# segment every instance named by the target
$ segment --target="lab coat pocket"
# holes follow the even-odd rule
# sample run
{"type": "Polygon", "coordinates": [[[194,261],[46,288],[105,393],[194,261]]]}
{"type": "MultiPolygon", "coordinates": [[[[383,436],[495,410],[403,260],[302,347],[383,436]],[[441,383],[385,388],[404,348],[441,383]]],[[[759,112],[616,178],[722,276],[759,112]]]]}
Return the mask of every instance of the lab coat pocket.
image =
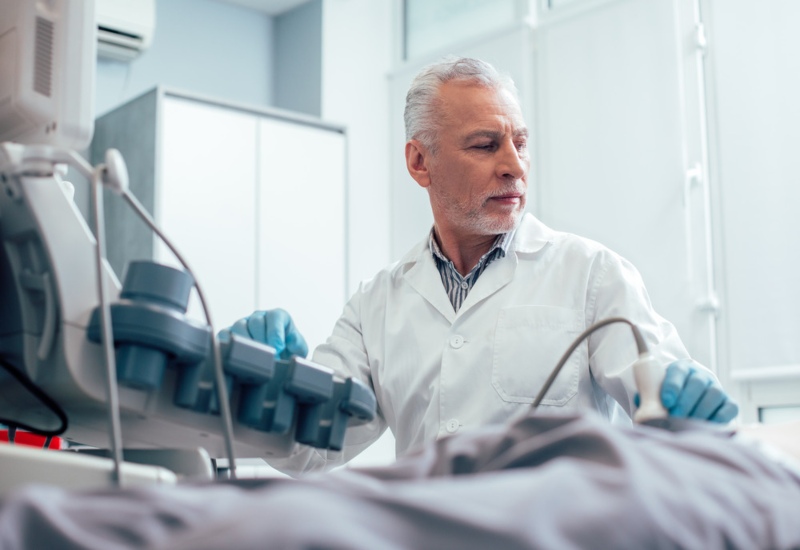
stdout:
{"type": "MultiPolygon", "coordinates": [[[[573,341],[584,329],[584,311],[552,306],[518,306],[501,309],[498,317],[494,339],[492,381],[493,386],[503,400],[518,403],[531,403],[543,386],[558,361],[573,341]]],[[[581,366],[587,362],[586,346],[580,346],[573,353],[551,386],[541,404],[563,406],[577,393],[581,366]]]]}

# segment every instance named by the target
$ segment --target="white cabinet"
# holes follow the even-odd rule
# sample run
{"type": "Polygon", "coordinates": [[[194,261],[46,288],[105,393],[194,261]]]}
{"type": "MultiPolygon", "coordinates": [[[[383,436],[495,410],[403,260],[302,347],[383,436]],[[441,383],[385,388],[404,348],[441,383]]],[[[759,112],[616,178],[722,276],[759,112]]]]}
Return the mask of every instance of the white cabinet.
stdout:
{"type": "MultiPolygon", "coordinates": [[[[131,175],[131,187],[192,267],[207,296],[216,328],[224,328],[254,310],[281,307],[290,312],[312,348],[326,339],[345,302],[346,243],[345,202],[346,193],[345,136],[342,128],[281,111],[248,109],[158,88],[98,119],[92,150],[95,159],[108,147],[118,148],[126,159],[131,175]]],[[[172,254],[129,214],[117,197],[107,197],[110,259],[121,278],[128,260],[151,259],[177,266],[172,254]]],[[[193,296],[189,315],[202,319],[198,300],[193,296]]]]}
{"type": "Polygon", "coordinates": [[[281,120],[260,120],[259,179],[273,183],[261,187],[256,204],[259,212],[257,219],[257,284],[256,304],[258,308],[282,307],[291,313],[312,349],[331,333],[335,322],[342,312],[346,290],[345,157],[345,141],[340,133],[326,132],[281,120]]]}
{"type": "MultiPolygon", "coordinates": [[[[256,291],[256,222],[258,215],[256,200],[258,185],[256,156],[258,119],[249,114],[169,96],[162,101],[160,133],[161,143],[154,209],[157,221],[197,274],[207,296],[215,323],[220,327],[228,325],[254,308],[256,291]]],[[[158,262],[174,264],[171,253],[158,241],[155,256],[158,262]]]]}

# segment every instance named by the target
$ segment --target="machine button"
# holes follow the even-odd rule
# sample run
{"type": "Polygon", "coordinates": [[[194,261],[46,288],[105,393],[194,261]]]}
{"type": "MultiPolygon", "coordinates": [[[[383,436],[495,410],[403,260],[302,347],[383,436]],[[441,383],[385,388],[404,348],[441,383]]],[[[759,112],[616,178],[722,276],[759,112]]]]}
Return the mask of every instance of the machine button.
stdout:
{"type": "Polygon", "coordinates": [[[464,340],[463,336],[459,335],[455,335],[451,337],[450,342],[451,347],[458,349],[462,347],[464,343],[464,340]]]}
{"type": "Polygon", "coordinates": [[[446,424],[446,429],[448,433],[454,433],[459,429],[460,425],[459,421],[456,419],[450,419],[446,424]]]}

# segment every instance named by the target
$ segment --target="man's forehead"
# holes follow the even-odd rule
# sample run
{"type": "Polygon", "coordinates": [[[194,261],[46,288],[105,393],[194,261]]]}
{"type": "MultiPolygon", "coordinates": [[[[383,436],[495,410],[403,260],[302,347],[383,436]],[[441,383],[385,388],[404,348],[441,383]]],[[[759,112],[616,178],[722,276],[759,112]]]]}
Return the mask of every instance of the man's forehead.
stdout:
{"type": "Polygon", "coordinates": [[[460,81],[452,81],[444,84],[440,90],[440,112],[453,123],[461,125],[476,125],[476,131],[482,122],[487,123],[495,119],[506,119],[522,131],[525,127],[524,121],[519,103],[512,92],[502,87],[495,87],[460,81]]]}
{"type": "Polygon", "coordinates": [[[491,103],[503,104],[519,108],[518,100],[513,92],[502,86],[489,85],[474,81],[464,80],[452,80],[442,84],[439,89],[439,95],[441,100],[448,104],[491,103]]]}
{"type": "Polygon", "coordinates": [[[529,132],[521,113],[517,111],[483,113],[468,117],[454,118],[449,126],[457,134],[463,139],[471,139],[484,138],[499,139],[510,136],[514,138],[527,137],[529,132]]]}

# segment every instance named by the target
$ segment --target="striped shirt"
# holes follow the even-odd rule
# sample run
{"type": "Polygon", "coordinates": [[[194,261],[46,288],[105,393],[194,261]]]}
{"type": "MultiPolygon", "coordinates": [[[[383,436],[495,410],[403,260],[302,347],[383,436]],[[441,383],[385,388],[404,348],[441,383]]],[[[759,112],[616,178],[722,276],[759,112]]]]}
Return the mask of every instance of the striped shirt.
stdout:
{"type": "Polygon", "coordinates": [[[491,249],[481,257],[476,266],[464,277],[458,272],[453,263],[443,254],[434,237],[434,231],[432,230],[429,237],[429,246],[437,266],[443,285],[454,310],[458,311],[479,277],[494,259],[505,256],[512,240],[514,231],[498,235],[491,249]]]}

